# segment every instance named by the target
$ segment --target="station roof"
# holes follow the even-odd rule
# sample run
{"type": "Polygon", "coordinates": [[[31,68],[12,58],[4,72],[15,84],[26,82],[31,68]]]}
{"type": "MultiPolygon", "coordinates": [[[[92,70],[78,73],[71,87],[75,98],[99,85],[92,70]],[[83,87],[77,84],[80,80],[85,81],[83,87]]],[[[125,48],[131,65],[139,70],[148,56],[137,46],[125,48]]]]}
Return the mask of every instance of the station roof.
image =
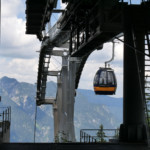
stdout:
{"type": "Polygon", "coordinates": [[[42,38],[42,32],[45,28],[46,23],[49,21],[51,14],[52,9],[56,7],[57,1],[58,0],[26,0],[26,13],[25,11],[26,15],[26,34],[30,34],[37,35],[40,41],[42,38]]]}

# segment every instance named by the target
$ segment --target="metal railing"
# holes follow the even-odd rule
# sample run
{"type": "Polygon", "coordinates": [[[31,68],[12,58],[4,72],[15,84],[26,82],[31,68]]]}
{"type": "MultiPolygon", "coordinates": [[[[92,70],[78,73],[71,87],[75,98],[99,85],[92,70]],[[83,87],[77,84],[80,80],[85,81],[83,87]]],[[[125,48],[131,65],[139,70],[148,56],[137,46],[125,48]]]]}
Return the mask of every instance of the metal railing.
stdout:
{"type": "Polygon", "coordinates": [[[83,143],[118,143],[119,141],[119,129],[101,129],[103,130],[99,129],[81,129],[80,132],[80,142],[83,143]]]}
{"type": "Polygon", "coordinates": [[[147,2],[150,2],[150,0],[121,0],[119,1],[124,3],[125,2],[129,4],[130,5],[135,4],[139,4],[147,2]]]}
{"type": "Polygon", "coordinates": [[[4,136],[3,135],[7,130],[10,126],[11,118],[11,107],[0,107],[0,136],[4,136]]]}

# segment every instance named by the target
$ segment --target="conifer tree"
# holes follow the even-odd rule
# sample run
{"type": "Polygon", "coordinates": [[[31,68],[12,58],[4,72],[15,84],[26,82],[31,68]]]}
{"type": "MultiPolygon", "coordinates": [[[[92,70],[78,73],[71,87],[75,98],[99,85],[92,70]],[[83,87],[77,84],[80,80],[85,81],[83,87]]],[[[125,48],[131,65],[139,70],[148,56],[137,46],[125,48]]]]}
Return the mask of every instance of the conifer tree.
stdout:
{"type": "Polygon", "coordinates": [[[107,137],[105,136],[105,132],[103,130],[103,125],[101,124],[97,133],[98,141],[99,142],[105,142],[107,141],[103,138],[107,137]]]}

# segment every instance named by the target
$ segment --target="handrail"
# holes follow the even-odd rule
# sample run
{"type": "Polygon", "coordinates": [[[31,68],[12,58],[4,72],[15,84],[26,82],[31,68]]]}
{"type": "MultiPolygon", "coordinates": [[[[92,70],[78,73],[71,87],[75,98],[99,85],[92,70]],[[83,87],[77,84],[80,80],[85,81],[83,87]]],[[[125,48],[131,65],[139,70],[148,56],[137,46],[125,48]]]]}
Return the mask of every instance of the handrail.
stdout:
{"type": "Polygon", "coordinates": [[[104,143],[108,142],[106,143],[114,142],[118,142],[119,136],[119,129],[101,129],[103,130],[99,129],[81,129],[80,132],[80,142],[89,143],[93,143],[106,142],[104,143]],[[101,133],[99,137],[97,134],[98,132],[101,132],[102,134],[101,133]]]}
{"type": "Polygon", "coordinates": [[[4,133],[4,131],[5,133],[8,128],[9,128],[11,120],[11,107],[0,107],[0,109],[3,108],[1,109],[7,108],[1,112],[0,115],[0,131],[2,138],[4,133]]]}
{"type": "Polygon", "coordinates": [[[150,0],[141,0],[137,1],[127,0],[121,0],[119,1],[123,3],[126,2],[130,4],[128,5],[136,4],[137,3],[141,3],[150,2],[150,0]]]}

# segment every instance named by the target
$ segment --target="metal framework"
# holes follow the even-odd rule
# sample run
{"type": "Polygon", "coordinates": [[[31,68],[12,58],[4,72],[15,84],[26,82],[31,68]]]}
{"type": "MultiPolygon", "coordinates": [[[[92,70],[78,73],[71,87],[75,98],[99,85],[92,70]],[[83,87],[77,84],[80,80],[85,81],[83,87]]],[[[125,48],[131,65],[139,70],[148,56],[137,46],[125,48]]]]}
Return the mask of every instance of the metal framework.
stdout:
{"type": "Polygon", "coordinates": [[[11,107],[0,107],[0,143],[8,142],[7,143],[10,141],[10,131],[11,117],[11,107]]]}
{"type": "Polygon", "coordinates": [[[81,142],[86,143],[118,143],[119,141],[119,129],[81,129],[80,132],[80,142],[83,143],[81,142]],[[100,133],[99,136],[96,134],[100,133]]]}
{"type": "MultiPolygon", "coordinates": [[[[74,97],[75,89],[77,88],[81,73],[88,57],[95,49],[102,49],[104,43],[108,42],[124,34],[125,38],[125,47],[124,45],[125,53],[124,62],[125,74],[124,83],[125,81],[124,90],[124,121],[121,126],[120,135],[121,133],[120,139],[124,141],[141,141],[146,139],[145,134],[147,134],[144,128],[146,127],[144,117],[144,113],[143,109],[144,105],[140,90],[141,86],[144,91],[144,56],[136,53],[135,49],[144,54],[144,37],[150,30],[150,9],[150,1],[144,1],[139,5],[130,5],[122,0],[123,1],[113,0],[86,0],[88,1],[80,0],[63,0],[63,2],[68,2],[66,10],[62,11],[62,15],[55,25],[49,30],[49,37],[43,38],[40,54],[37,87],[37,105],[48,103],[53,104],[54,108],[54,117],[55,127],[55,135],[60,131],[65,131],[66,135],[68,135],[67,139],[74,141],[73,111],[69,107],[73,109],[74,107],[74,97]],[[69,56],[67,60],[64,60],[66,64],[71,64],[66,67],[62,65],[62,69],[60,74],[55,72],[49,72],[48,69],[51,55],[52,55],[54,46],[69,48],[69,56]],[[45,94],[47,75],[57,75],[58,81],[58,88],[57,97],[52,100],[45,99],[45,94]],[[138,114],[141,118],[136,119],[136,109],[138,114]],[[140,63],[138,65],[137,63],[138,58],[140,63]],[[135,84],[137,88],[131,86],[135,84]],[[133,78],[134,80],[131,79],[130,74],[133,78]],[[131,50],[135,51],[130,53],[131,50]],[[139,70],[143,70],[140,73],[139,70]]],[[[42,7],[45,11],[39,14],[42,15],[42,19],[36,19],[42,23],[40,25],[36,22],[37,28],[33,26],[32,21],[28,18],[32,17],[32,13],[27,12],[27,33],[36,34],[42,40],[41,32],[43,31],[47,21],[45,20],[46,16],[50,16],[55,6],[55,1],[46,0],[42,7]],[[50,9],[48,9],[48,4],[51,2],[50,9]]],[[[27,10],[34,9],[29,2],[29,0],[27,0],[27,10]]],[[[39,0],[38,5],[42,2],[39,0]]],[[[53,11],[58,13],[59,11],[53,11]]],[[[36,10],[36,16],[38,13],[36,10]]]]}
{"type": "Polygon", "coordinates": [[[57,0],[26,0],[26,21],[27,19],[26,26],[26,34],[33,34],[37,35],[37,36],[40,41],[44,39],[43,38],[42,31],[45,30],[46,23],[50,20],[51,12],[52,14],[52,9],[56,7],[57,3],[57,0]]]}

